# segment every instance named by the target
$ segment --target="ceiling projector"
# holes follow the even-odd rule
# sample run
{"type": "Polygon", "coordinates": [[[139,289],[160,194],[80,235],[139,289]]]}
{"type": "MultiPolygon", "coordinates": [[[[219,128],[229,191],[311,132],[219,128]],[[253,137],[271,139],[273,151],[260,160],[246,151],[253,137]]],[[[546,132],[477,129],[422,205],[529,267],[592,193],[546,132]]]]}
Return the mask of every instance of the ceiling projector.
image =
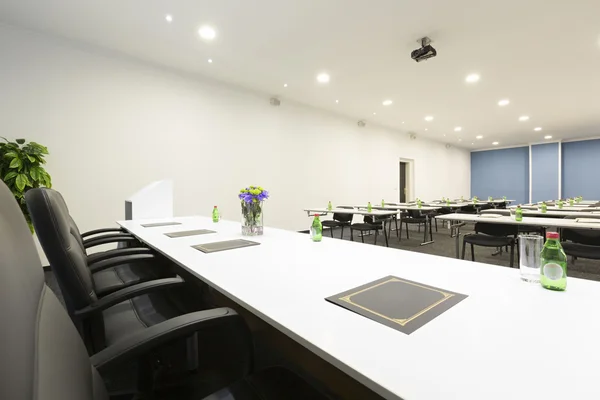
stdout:
{"type": "Polygon", "coordinates": [[[411,52],[411,58],[417,62],[420,62],[436,56],[438,52],[430,45],[431,41],[427,36],[417,41],[421,44],[421,48],[415,50],[411,52]]]}

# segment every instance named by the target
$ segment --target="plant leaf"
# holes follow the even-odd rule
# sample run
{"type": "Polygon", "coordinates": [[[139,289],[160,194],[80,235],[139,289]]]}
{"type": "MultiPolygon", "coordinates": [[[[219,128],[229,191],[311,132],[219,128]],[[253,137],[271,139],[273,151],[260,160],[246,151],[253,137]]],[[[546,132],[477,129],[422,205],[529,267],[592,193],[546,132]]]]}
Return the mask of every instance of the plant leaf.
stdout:
{"type": "Polygon", "coordinates": [[[10,171],[5,175],[3,180],[6,182],[7,182],[18,175],[17,172],[13,171],[10,171]]]}
{"type": "Polygon", "coordinates": [[[31,177],[34,181],[39,181],[40,179],[40,168],[38,167],[32,167],[29,173],[31,177]]]}
{"type": "Polygon", "coordinates": [[[18,174],[15,182],[17,189],[22,192],[26,186],[27,185],[29,184],[29,180],[25,174],[18,174]]]}
{"type": "Polygon", "coordinates": [[[27,159],[28,157],[29,161],[33,163],[33,162],[37,162],[37,159],[34,157],[28,154],[27,155],[27,159]]]}
{"type": "Polygon", "coordinates": [[[16,168],[20,170],[22,167],[22,162],[20,158],[16,157],[14,157],[9,166],[11,168],[16,168]]]}
{"type": "Polygon", "coordinates": [[[17,153],[13,151],[10,151],[4,154],[5,159],[6,158],[14,158],[18,156],[18,154],[17,153]]]}

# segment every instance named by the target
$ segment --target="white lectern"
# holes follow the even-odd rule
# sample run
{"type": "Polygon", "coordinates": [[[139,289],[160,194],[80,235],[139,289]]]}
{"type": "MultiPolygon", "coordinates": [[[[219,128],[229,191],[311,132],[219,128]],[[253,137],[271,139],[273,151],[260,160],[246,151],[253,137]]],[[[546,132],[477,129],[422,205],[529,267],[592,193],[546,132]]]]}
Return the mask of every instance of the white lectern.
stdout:
{"type": "Polygon", "coordinates": [[[173,218],[173,182],[170,180],[163,180],[151,183],[134,194],[125,200],[125,220],[140,219],[163,218],[173,218]]]}

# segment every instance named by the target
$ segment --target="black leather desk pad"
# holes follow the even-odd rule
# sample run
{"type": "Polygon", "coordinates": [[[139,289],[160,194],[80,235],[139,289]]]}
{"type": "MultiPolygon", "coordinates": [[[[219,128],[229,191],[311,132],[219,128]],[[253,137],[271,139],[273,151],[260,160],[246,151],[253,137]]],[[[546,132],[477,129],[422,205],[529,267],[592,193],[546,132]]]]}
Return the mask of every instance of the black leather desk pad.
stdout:
{"type": "Polygon", "coordinates": [[[155,223],[141,224],[142,227],[147,227],[145,228],[152,227],[157,227],[175,225],[179,225],[182,223],[176,222],[158,222],[160,223],[155,223]]]}
{"type": "Polygon", "coordinates": [[[171,238],[178,238],[182,237],[198,235],[216,233],[215,231],[205,229],[202,229],[198,230],[194,230],[177,232],[165,233],[165,235],[171,238]]]}
{"type": "Polygon", "coordinates": [[[233,240],[223,241],[196,245],[191,247],[200,251],[204,253],[210,253],[230,250],[252,246],[258,245],[261,243],[240,239],[233,240]]]}
{"type": "Polygon", "coordinates": [[[407,334],[410,334],[437,317],[469,296],[392,276],[383,278],[327,298],[326,300],[356,313],[407,334]]]}

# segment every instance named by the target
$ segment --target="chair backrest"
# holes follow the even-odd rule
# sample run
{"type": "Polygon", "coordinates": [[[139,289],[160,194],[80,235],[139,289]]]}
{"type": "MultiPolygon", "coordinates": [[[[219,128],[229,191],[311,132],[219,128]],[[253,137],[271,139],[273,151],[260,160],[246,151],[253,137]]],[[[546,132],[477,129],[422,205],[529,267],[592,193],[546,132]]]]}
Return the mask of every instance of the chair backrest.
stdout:
{"type": "Polygon", "coordinates": [[[107,400],[108,396],[101,378],[91,365],[87,351],[78,333],[64,309],[50,288],[45,285],[43,271],[32,236],[18,204],[4,183],[0,181],[0,320],[2,324],[0,331],[0,399],[21,400],[29,399],[44,400],[107,400]]]}
{"type": "Polygon", "coordinates": [[[341,222],[351,222],[353,218],[353,214],[343,213],[334,213],[333,216],[333,220],[341,222]]]}
{"type": "MultiPolygon", "coordinates": [[[[567,240],[576,243],[595,246],[600,246],[600,230],[582,229],[563,228],[561,231],[561,240],[567,240]]],[[[564,219],[577,219],[577,216],[568,216],[564,219]]],[[[585,217],[588,218],[600,218],[600,214],[598,217],[585,217]]]]}
{"type": "Polygon", "coordinates": [[[26,201],[38,238],[65,295],[65,299],[70,312],[74,309],[81,309],[96,302],[97,298],[91,274],[87,262],[87,255],[83,247],[80,234],[68,212],[66,205],[60,193],[52,189],[42,188],[28,190],[25,196],[26,201]]]}
{"type": "Polygon", "coordinates": [[[489,223],[481,222],[477,222],[474,228],[475,232],[479,234],[484,234],[497,237],[501,237],[516,236],[518,233],[518,225],[502,224],[489,223]]]}

